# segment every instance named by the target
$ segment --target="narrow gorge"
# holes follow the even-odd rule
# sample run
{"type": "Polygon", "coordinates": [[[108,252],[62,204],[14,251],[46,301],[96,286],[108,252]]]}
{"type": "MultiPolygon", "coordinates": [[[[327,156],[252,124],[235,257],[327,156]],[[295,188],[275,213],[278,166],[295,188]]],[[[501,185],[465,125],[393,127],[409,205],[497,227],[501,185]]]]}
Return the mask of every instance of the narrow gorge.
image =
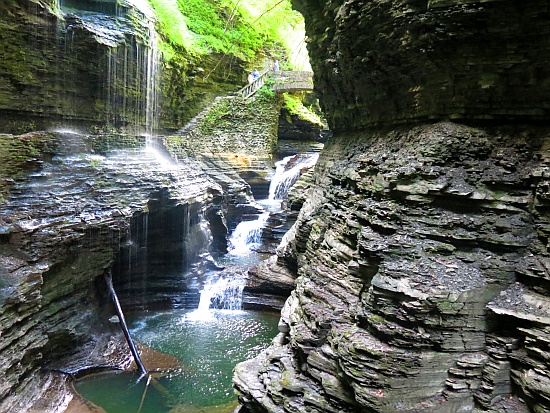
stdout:
{"type": "MultiPolygon", "coordinates": [[[[0,6],[0,261],[0,412],[91,412],[89,402],[75,395],[84,375],[133,367],[103,277],[111,272],[123,308],[137,317],[130,323],[148,367],[160,368],[141,384],[134,411],[237,413],[541,413],[550,411],[550,286],[548,242],[550,235],[550,6],[547,1],[489,0],[292,0],[292,7],[302,14],[316,94],[287,99],[269,89],[283,74],[277,72],[253,98],[244,100],[237,93],[254,67],[269,70],[283,47],[260,45],[254,54],[213,48],[203,55],[166,40],[166,21],[158,17],[160,1],[5,0],[0,6]],[[150,363],[152,325],[182,339],[173,346],[203,345],[207,324],[196,324],[192,310],[207,309],[217,299],[216,281],[227,284],[236,273],[244,309],[267,313],[259,342],[234,345],[247,359],[229,367],[230,374],[161,348],[150,363]],[[293,187],[273,206],[268,181],[285,170],[294,172],[293,187]],[[242,256],[255,260],[234,266],[242,227],[261,228],[258,239],[240,238],[255,247],[242,256]],[[299,99],[313,109],[318,103],[328,123],[299,119],[289,102],[299,99]],[[202,372],[206,384],[189,382],[165,405],[161,397],[172,377],[198,377],[202,372]],[[217,380],[229,374],[238,404],[217,380]],[[202,388],[217,394],[204,406],[202,388]]],[[[213,341],[250,338],[260,319],[246,312],[238,318],[221,318],[213,341]]],[[[232,29],[230,16],[238,9],[214,2],[227,19],[224,33],[232,29]]],[[[211,345],[210,360],[234,352],[211,345]]]]}
{"type": "Polygon", "coordinates": [[[294,6],[304,14],[316,89],[335,135],[327,142],[315,171],[314,183],[293,230],[270,269],[296,276],[296,286],[283,309],[278,336],[271,347],[254,360],[237,365],[235,383],[243,407],[239,412],[550,412],[548,260],[548,81],[549,77],[548,6],[547,2],[485,1],[294,1],[294,6]]]}

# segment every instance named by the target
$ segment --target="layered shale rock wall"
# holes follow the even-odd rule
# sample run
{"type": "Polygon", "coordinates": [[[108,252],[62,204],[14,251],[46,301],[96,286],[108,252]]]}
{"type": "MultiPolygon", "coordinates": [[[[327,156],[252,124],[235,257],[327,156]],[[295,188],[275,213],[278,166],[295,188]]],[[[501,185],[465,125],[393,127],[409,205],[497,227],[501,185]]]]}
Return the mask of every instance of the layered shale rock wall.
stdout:
{"type": "Polygon", "coordinates": [[[159,36],[154,29],[154,17],[150,9],[137,9],[136,4],[146,5],[146,2],[120,1],[100,1],[78,2],[50,0],[7,0],[0,5],[0,42],[2,49],[0,64],[0,131],[7,133],[19,133],[47,129],[71,129],[89,132],[120,130],[140,134],[159,128],[177,129],[184,124],[217,96],[238,88],[242,81],[242,71],[239,62],[228,72],[212,69],[219,66],[219,56],[215,55],[192,59],[184,55],[178,61],[168,64],[162,59],[159,43],[159,36]],[[207,81],[201,77],[205,73],[211,73],[207,81]]]}
{"type": "Polygon", "coordinates": [[[507,121],[513,119],[547,120],[549,107],[548,89],[550,44],[548,19],[549,7],[546,1],[521,2],[508,0],[475,1],[471,0],[446,0],[338,1],[294,0],[294,4],[305,16],[309,52],[315,74],[314,83],[332,129],[347,129],[388,122],[407,122],[411,120],[470,119],[507,121]]]}
{"type": "MultiPolygon", "coordinates": [[[[202,270],[199,259],[205,266],[208,242],[201,226],[209,219],[215,221],[223,218],[223,212],[216,209],[223,198],[222,188],[206,176],[200,164],[190,160],[183,166],[168,166],[153,154],[144,151],[145,140],[121,137],[113,140],[85,136],[35,133],[23,136],[0,135],[0,147],[9,149],[0,153],[0,177],[11,176],[4,180],[0,210],[0,362],[0,412],[28,412],[46,391],[64,382],[65,378],[55,379],[52,371],[60,370],[70,374],[100,366],[117,366],[118,361],[112,359],[114,345],[111,336],[123,337],[117,326],[111,327],[108,320],[114,313],[103,275],[112,268],[124,308],[130,305],[171,305],[174,294],[183,301],[185,295],[180,293],[185,283],[184,274],[202,270]],[[163,277],[175,273],[180,283],[157,286],[163,277]],[[146,297],[142,294],[146,275],[157,275],[149,281],[153,286],[146,297]],[[128,286],[124,275],[134,276],[134,284],[128,286]]],[[[64,400],[61,393],[52,396],[52,404],[39,411],[59,411],[70,398],[64,400]]]]}
{"type": "MultiPolygon", "coordinates": [[[[435,412],[471,411],[476,400],[486,406],[498,396],[508,396],[515,378],[536,375],[538,384],[547,378],[537,371],[548,363],[541,353],[529,354],[520,344],[525,336],[545,327],[549,301],[541,291],[542,263],[547,260],[545,227],[548,223],[546,189],[548,130],[502,129],[483,130],[447,123],[375,132],[359,132],[329,139],[316,170],[317,182],[302,210],[289,245],[278,253],[288,269],[297,266],[296,288],[283,310],[278,343],[260,358],[258,374],[251,385],[247,363],[237,368],[236,383],[245,398],[254,398],[265,410],[251,406],[250,411],[290,412],[292,405],[324,411],[368,412],[426,411],[435,412]],[[508,310],[509,318],[503,319],[487,309],[487,304],[497,299],[508,310]],[[522,292],[512,295],[505,291],[509,284],[522,292]]],[[[531,383],[528,393],[536,394],[538,385],[531,383]]]]}
{"type": "Polygon", "coordinates": [[[547,2],[483,1],[320,1],[296,0],[294,5],[304,13],[317,90],[335,136],[327,142],[315,172],[314,181],[297,222],[284,241],[277,258],[265,271],[296,277],[295,288],[282,311],[279,334],[271,347],[257,358],[237,366],[234,380],[243,412],[482,412],[539,412],[550,411],[548,339],[550,328],[550,296],[548,288],[548,190],[550,129],[543,124],[548,118],[549,58],[547,2]]]}

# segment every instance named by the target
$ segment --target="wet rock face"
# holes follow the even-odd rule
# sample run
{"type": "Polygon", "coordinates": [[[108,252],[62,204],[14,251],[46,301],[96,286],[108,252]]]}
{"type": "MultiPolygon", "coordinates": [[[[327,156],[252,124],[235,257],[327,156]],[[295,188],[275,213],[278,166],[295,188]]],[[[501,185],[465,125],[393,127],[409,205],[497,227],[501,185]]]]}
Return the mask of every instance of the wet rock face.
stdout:
{"type": "Polygon", "coordinates": [[[15,134],[47,129],[72,129],[95,133],[99,131],[123,131],[140,134],[159,128],[179,128],[216,96],[237,89],[242,80],[239,62],[226,76],[224,70],[212,71],[209,81],[195,85],[197,76],[217,65],[219,56],[210,56],[191,62],[185,56],[186,68],[176,63],[163,65],[152,28],[153,23],[147,12],[142,12],[129,2],[95,2],[38,0],[7,0],[0,5],[2,58],[0,62],[0,131],[15,134]]]}
{"type": "MultiPolygon", "coordinates": [[[[89,127],[96,127],[102,124],[144,126],[145,120],[139,111],[112,110],[112,105],[124,102],[127,107],[137,108],[141,93],[130,81],[126,86],[128,90],[122,91],[112,84],[121,79],[115,72],[120,61],[116,46],[128,41],[128,50],[136,47],[136,32],[106,29],[104,39],[92,31],[98,26],[69,14],[65,20],[60,17],[61,12],[54,7],[54,1],[47,4],[24,0],[11,0],[0,6],[4,29],[0,38],[4,52],[0,70],[2,77],[0,84],[0,108],[2,115],[1,129],[6,132],[20,132],[64,125],[74,126],[85,124],[89,127]]],[[[138,56],[127,51],[129,64],[136,69],[138,56]]],[[[126,74],[132,79],[140,74],[138,68],[135,72],[126,74]]],[[[125,67],[121,63],[118,68],[125,67]]]]}
{"type": "Polygon", "coordinates": [[[510,0],[338,1],[293,0],[293,5],[304,14],[316,89],[334,136],[329,138],[315,171],[313,182],[296,223],[278,254],[277,264],[287,277],[297,276],[296,286],[281,313],[280,333],[272,346],[255,359],[236,366],[234,383],[244,412],[419,412],[442,413],[467,412],[541,412],[550,410],[548,367],[549,298],[548,241],[548,129],[532,125],[548,117],[549,60],[550,56],[548,5],[544,1],[520,2],[510,0]],[[452,123],[448,119],[493,127],[479,128],[452,123]],[[514,121],[524,126],[505,127],[514,121]]]}
{"type": "Polygon", "coordinates": [[[390,122],[395,123],[435,119],[455,119],[505,120],[509,119],[544,120],[548,118],[550,65],[550,24],[546,0],[521,2],[510,0],[473,1],[469,0],[369,1],[338,1],[294,0],[293,4],[305,17],[309,52],[315,74],[315,85],[332,130],[355,129],[370,125],[390,122]]]}
{"type": "MultiPolygon", "coordinates": [[[[109,269],[132,272],[118,265],[122,260],[129,265],[145,264],[134,270],[136,283],[142,272],[164,269],[169,275],[179,269],[178,275],[200,269],[193,266],[205,250],[209,242],[200,228],[202,220],[214,219],[210,211],[222,197],[221,187],[208,178],[198,162],[189,159],[184,165],[168,165],[151,152],[145,151],[145,140],[128,137],[118,137],[112,140],[71,134],[37,134],[18,136],[0,135],[2,168],[0,178],[10,177],[0,205],[0,352],[0,411],[27,412],[44,390],[56,384],[43,369],[48,370],[52,362],[73,355],[81,349],[88,354],[103,354],[107,346],[93,347],[101,333],[116,334],[107,319],[114,314],[102,274],[109,269]],[[139,225],[150,220],[150,226],[139,225]]],[[[125,294],[142,294],[140,289],[129,290],[119,279],[122,305],[129,304],[134,297],[125,294]]],[[[72,371],[101,364],[97,359],[90,361],[80,355],[72,371]]],[[[151,295],[152,302],[160,296],[170,298],[171,285],[165,285],[163,290],[151,295]]]]}
{"type": "Polygon", "coordinates": [[[481,410],[521,412],[549,410],[550,406],[544,394],[547,377],[543,370],[549,361],[544,342],[550,324],[547,289],[548,189],[548,130],[522,127],[479,129],[448,123],[389,130],[341,134],[329,140],[316,168],[313,187],[301,211],[285,251],[279,253],[279,264],[298,275],[295,289],[282,310],[280,333],[273,346],[253,361],[236,367],[235,383],[244,412],[459,412],[481,410]]]}

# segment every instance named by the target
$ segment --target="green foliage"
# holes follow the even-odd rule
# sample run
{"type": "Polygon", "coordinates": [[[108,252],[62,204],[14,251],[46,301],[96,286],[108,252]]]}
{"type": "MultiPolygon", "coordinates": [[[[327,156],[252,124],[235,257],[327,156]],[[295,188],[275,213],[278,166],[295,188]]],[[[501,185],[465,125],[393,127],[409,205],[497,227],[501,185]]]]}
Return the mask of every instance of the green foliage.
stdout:
{"type": "MultiPolygon", "coordinates": [[[[149,0],[154,10],[158,20],[158,28],[160,31],[171,45],[185,48],[189,52],[198,51],[193,38],[193,34],[188,28],[186,24],[185,19],[178,7],[178,0],[149,0]]],[[[166,46],[164,46],[165,51],[171,50],[166,46]]]]}
{"type": "Polygon", "coordinates": [[[268,38],[273,39],[284,45],[289,32],[295,29],[303,20],[302,16],[297,12],[292,9],[291,2],[287,0],[248,0],[242,7],[242,11],[243,17],[249,24],[253,24],[256,30],[268,38]]]}
{"type": "Polygon", "coordinates": [[[228,121],[222,118],[231,113],[227,100],[222,100],[210,109],[200,124],[199,128],[202,133],[210,133],[216,128],[230,123],[228,121]]]}
{"type": "Polygon", "coordinates": [[[178,0],[179,9],[184,16],[188,28],[196,34],[202,47],[216,52],[231,53],[246,59],[254,56],[256,52],[262,48],[267,39],[257,25],[252,25],[252,19],[237,1],[201,0],[178,0]]]}
{"type": "Polygon", "coordinates": [[[274,97],[275,96],[275,92],[269,87],[265,87],[267,86],[265,84],[263,87],[259,89],[256,93],[257,97],[261,99],[270,99],[274,97]]]}
{"type": "Polygon", "coordinates": [[[287,93],[283,93],[283,106],[287,108],[290,113],[294,115],[299,113],[299,112],[303,107],[303,105],[300,99],[296,96],[287,93]]]}
{"type": "Polygon", "coordinates": [[[310,107],[306,107],[299,96],[287,93],[283,93],[283,106],[288,110],[291,115],[295,115],[300,118],[319,125],[323,125],[323,122],[318,114],[310,107]]]}
{"type": "Polygon", "coordinates": [[[241,0],[149,0],[158,19],[158,28],[166,44],[160,45],[164,55],[168,60],[175,57],[177,51],[182,49],[191,54],[198,55],[214,52],[231,54],[246,60],[252,59],[259,51],[267,50],[271,54],[282,54],[277,52],[289,37],[289,33],[302,21],[301,15],[291,9],[290,0],[249,0],[245,2],[241,0]]]}
{"type": "Polygon", "coordinates": [[[102,159],[97,157],[90,159],[90,165],[95,169],[99,169],[102,163],[102,159]]]}

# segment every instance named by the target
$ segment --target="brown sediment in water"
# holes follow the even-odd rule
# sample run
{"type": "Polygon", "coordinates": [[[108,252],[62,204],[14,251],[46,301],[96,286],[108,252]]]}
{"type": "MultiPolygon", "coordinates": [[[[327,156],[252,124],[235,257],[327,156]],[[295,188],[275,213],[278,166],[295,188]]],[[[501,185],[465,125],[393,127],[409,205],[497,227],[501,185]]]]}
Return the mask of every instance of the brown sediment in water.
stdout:
{"type": "MultiPolygon", "coordinates": [[[[175,357],[170,355],[153,349],[145,345],[135,342],[136,346],[140,354],[141,359],[148,372],[157,375],[161,375],[165,372],[171,372],[169,371],[182,368],[181,362],[175,357]]],[[[63,413],[105,413],[105,410],[89,401],[79,395],[74,386],[70,385],[71,390],[73,394],[73,398],[63,413]]],[[[133,362],[124,370],[131,371],[136,369],[136,364],[133,362]]],[[[225,410],[217,412],[224,413],[225,410]]],[[[202,410],[197,410],[197,412],[202,412],[202,410]]],[[[83,378],[88,377],[83,375],[83,378]]]]}
{"type": "MultiPolygon", "coordinates": [[[[183,368],[182,367],[180,360],[173,356],[153,349],[140,343],[136,342],[136,346],[139,351],[141,359],[148,372],[162,372],[170,370],[183,368]]],[[[133,361],[127,370],[131,370],[136,369],[136,365],[133,361]]]]}
{"type": "Polygon", "coordinates": [[[232,413],[238,405],[238,400],[233,401],[222,405],[209,406],[203,407],[205,406],[181,405],[176,406],[169,411],[169,413],[232,413]]]}
{"type": "Polygon", "coordinates": [[[65,413],[106,413],[105,410],[88,401],[77,394],[75,394],[72,400],[65,411],[65,413]]]}

